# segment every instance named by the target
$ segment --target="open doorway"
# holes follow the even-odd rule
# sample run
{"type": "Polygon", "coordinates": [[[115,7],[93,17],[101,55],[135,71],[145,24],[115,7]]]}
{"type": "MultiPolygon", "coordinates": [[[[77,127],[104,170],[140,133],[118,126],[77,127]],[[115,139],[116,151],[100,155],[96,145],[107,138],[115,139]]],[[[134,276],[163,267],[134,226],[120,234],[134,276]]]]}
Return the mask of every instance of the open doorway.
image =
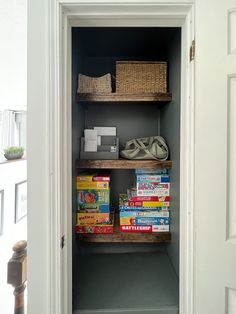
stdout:
{"type": "MultiPolygon", "coordinates": [[[[94,126],[116,127],[120,148],[128,140],[133,138],[157,135],[161,135],[167,140],[170,151],[170,160],[174,161],[172,168],[168,170],[171,184],[170,226],[171,240],[151,238],[146,235],[137,239],[129,234],[122,234],[122,240],[119,232],[111,237],[103,235],[103,241],[97,237],[92,238],[82,234],[73,234],[73,314],[105,312],[110,313],[161,313],[177,314],[179,310],[179,267],[180,203],[180,136],[181,80],[181,28],[136,27],[124,28],[120,27],[112,28],[79,27],[72,30],[72,108],[73,168],[72,172],[74,192],[72,200],[73,212],[77,214],[78,208],[75,177],[82,171],[87,171],[86,159],[80,167],[80,144],[84,129],[94,126]],[[76,93],[79,73],[89,76],[96,77],[109,73],[115,78],[116,74],[115,69],[116,62],[121,60],[144,61],[163,61],[168,63],[168,92],[172,93],[172,99],[167,102],[161,101],[151,102],[145,101],[145,97],[137,101],[106,101],[105,97],[98,102],[79,100],[76,93]]],[[[115,211],[119,216],[119,194],[124,194],[131,185],[135,173],[135,169],[126,169],[116,166],[116,159],[111,164],[110,197],[115,211]]],[[[116,83],[114,79],[112,89],[115,94],[116,83]]],[[[120,221],[115,221],[115,231],[120,221]]],[[[98,170],[96,166],[91,166],[94,171],[98,170]]],[[[98,167],[102,167],[102,159],[98,167]]],[[[74,233],[74,219],[72,229],[74,233]]]]}

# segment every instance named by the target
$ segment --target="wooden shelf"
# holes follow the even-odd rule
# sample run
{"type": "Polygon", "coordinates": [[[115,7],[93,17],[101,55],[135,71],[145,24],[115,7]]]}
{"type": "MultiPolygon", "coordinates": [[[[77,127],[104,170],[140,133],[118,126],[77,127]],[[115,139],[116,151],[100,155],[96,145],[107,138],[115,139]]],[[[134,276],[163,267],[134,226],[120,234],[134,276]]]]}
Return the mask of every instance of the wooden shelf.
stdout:
{"type": "Polygon", "coordinates": [[[77,239],[80,241],[85,242],[108,243],[112,242],[121,243],[125,242],[128,243],[167,243],[171,241],[171,234],[170,232],[148,233],[124,233],[120,232],[119,227],[119,220],[118,215],[115,220],[115,229],[113,234],[77,234],[77,239]]]}
{"type": "Polygon", "coordinates": [[[99,94],[83,93],[79,93],[76,98],[78,102],[131,102],[170,102],[172,99],[172,94],[170,93],[150,93],[128,94],[117,93],[105,94],[99,94]]]}
{"type": "Polygon", "coordinates": [[[171,169],[172,167],[172,161],[168,160],[167,161],[145,160],[135,160],[119,159],[117,160],[77,160],[77,165],[76,163],[77,168],[96,169],[127,169],[148,168],[154,168],[167,169],[171,169]]]}

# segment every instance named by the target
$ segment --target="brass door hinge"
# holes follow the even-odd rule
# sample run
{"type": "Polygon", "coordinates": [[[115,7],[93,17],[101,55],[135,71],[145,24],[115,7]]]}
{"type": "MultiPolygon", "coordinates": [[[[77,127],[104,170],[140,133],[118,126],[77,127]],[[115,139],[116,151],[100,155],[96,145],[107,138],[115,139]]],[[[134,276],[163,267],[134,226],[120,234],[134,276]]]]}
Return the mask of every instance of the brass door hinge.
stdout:
{"type": "Polygon", "coordinates": [[[194,41],[193,39],[192,44],[190,48],[190,61],[194,60],[195,58],[195,39],[194,41]]]}

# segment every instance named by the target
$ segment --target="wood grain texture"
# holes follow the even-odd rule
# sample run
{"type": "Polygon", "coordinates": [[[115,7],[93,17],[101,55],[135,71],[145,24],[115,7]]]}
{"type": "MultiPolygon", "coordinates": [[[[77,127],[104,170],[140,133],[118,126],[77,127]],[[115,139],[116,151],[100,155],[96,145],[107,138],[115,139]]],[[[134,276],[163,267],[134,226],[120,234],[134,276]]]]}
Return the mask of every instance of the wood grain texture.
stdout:
{"type": "Polygon", "coordinates": [[[16,314],[24,314],[24,292],[26,287],[25,283],[27,280],[27,242],[24,240],[22,240],[18,242],[13,246],[13,252],[14,252],[11,258],[8,263],[7,274],[7,283],[12,285],[14,288],[15,303],[14,312],[16,314]]]}
{"type": "Polygon", "coordinates": [[[155,233],[121,233],[118,231],[116,231],[112,234],[77,234],[77,237],[79,241],[87,242],[108,243],[112,242],[119,243],[132,243],[130,242],[139,243],[167,243],[171,241],[171,233],[169,232],[155,233]]]}
{"type": "Polygon", "coordinates": [[[120,93],[102,94],[82,93],[78,93],[80,94],[77,94],[77,102],[130,102],[170,102],[172,99],[172,94],[170,93],[139,93],[135,94],[131,93],[130,94],[126,93],[120,93]]]}
{"type": "Polygon", "coordinates": [[[145,160],[133,160],[119,159],[117,160],[77,160],[76,167],[82,169],[82,168],[91,169],[130,169],[149,168],[172,169],[172,161],[168,160],[167,161],[145,160]]]}

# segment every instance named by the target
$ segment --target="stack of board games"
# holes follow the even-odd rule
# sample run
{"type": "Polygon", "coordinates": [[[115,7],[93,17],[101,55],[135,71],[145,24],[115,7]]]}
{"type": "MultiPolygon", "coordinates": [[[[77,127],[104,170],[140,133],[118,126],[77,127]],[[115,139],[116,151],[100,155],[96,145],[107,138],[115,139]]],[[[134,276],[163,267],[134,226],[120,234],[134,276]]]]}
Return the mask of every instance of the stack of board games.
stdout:
{"type": "Polygon", "coordinates": [[[170,178],[166,170],[150,169],[137,169],[135,173],[136,175],[136,189],[129,189],[127,194],[120,194],[119,201],[120,227],[120,232],[168,232],[170,224],[169,210],[170,202],[170,178]]]}
{"type": "Polygon", "coordinates": [[[88,174],[84,173],[77,176],[77,182],[76,180],[77,188],[77,223],[75,229],[77,233],[114,233],[114,214],[110,210],[110,173],[96,173],[88,174]]]}

